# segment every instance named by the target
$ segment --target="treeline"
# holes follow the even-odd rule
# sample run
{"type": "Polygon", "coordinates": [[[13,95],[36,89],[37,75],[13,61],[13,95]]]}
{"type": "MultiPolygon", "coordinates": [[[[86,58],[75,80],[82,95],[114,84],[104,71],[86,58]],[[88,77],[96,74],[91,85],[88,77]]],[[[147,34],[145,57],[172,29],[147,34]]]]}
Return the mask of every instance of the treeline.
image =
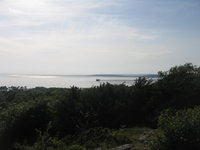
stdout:
{"type": "Polygon", "coordinates": [[[20,145],[33,145],[41,138],[46,135],[49,138],[55,140],[50,145],[56,141],[60,141],[66,145],[70,145],[75,141],[76,144],[83,144],[88,140],[85,135],[89,131],[94,131],[94,135],[96,133],[96,129],[102,129],[101,132],[105,129],[118,129],[122,127],[146,127],[157,128],[157,124],[158,118],[161,112],[166,109],[179,110],[188,108],[192,108],[200,104],[200,68],[189,63],[184,65],[174,67],[167,71],[158,73],[159,77],[157,81],[155,81],[141,77],[135,80],[135,84],[131,86],[127,86],[123,84],[119,85],[103,84],[97,87],[94,87],[82,89],[76,87],[66,88],[44,88],[40,87],[32,89],[28,89],[19,87],[14,87],[10,88],[4,87],[0,87],[0,148],[6,150],[19,149],[20,145]],[[80,135],[84,135],[85,138],[81,138],[80,135]]]}

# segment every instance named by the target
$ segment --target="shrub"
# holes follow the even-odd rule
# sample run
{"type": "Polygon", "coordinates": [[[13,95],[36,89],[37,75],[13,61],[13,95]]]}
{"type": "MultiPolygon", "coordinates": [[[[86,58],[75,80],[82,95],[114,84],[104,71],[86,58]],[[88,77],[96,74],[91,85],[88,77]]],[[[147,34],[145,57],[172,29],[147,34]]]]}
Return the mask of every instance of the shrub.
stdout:
{"type": "Polygon", "coordinates": [[[160,114],[159,121],[158,125],[162,132],[162,133],[158,134],[154,141],[153,142],[152,146],[152,150],[191,150],[199,150],[200,148],[200,107],[196,107],[196,108],[184,110],[180,110],[174,113],[174,112],[169,109],[160,114]]]}
{"type": "Polygon", "coordinates": [[[25,144],[27,143],[22,144],[18,143],[15,144],[15,149],[18,150],[65,150],[65,145],[63,141],[62,140],[58,140],[56,137],[52,137],[49,135],[49,131],[51,127],[51,122],[50,122],[47,127],[46,131],[42,132],[38,130],[37,131],[39,135],[37,139],[34,144],[30,146],[30,145],[25,144]]]}
{"type": "Polygon", "coordinates": [[[85,146],[85,147],[90,148],[103,147],[108,148],[119,145],[124,144],[130,143],[130,140],[126,135],[119,131],[115,131],[111,129],[98,127],[96,128],[92,128],[84,132],[79,135],[78,136],[76,143],[78,143],[85,146]]]}

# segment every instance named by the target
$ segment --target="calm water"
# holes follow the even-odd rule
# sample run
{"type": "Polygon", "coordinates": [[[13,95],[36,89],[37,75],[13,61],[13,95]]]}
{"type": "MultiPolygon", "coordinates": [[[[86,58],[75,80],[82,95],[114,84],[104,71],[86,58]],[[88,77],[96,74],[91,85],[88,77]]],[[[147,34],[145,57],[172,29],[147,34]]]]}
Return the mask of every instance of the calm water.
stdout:
{"type": "Polygon", "coordinates": [[[126,85],[130,85],[134,84],[134,80],[138,77],[134,76],[126,76],[128,77],[122,76],[116,76],[107,75],[109,76],[103,75],[104,76],[98,75],[73,75],[67,76],[47,75],[13,75],[15,74],[9,75],[7,75],[3,74],[5,75],[0,75],[0,86],[27,86],[28,88],[41,87],[67,87],[76,86],[81,88],[85,88],[99,85],[107,82],[113,84],[120,84],[125,83],[126,85]],[[101,81],[96,81],[96,79],[98,79],[101,81]]]}

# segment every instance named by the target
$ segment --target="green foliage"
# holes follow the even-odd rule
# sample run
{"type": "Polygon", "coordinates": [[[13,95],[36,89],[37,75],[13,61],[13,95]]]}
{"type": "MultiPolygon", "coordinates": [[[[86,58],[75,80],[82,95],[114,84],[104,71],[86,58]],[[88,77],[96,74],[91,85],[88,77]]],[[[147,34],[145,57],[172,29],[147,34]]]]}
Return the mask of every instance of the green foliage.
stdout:
{"type": "Polygon", "coordinates": [[[144,77],[139,77],[139,78],[135,80],[135,84],[134,87],[138,89],[143,88],[144,88],[148,87],[152,85],[153,80],[148,80],[144,77]]]}
{"type": "Polygon", "coordinates": [[[54,137],[54,138],[49,135],[49,131],[52,127],[51,128],[51,123],[49,123],[47,129],[47,130],[42,133],[41,131],[37,130],[37,131],[39,135],[35,142],[34,142],[32,146],[30,146],[25,143],[24,144],[16,143],[15,146],[16,150],[64,150],[66,146],[65,145],[62,140],[58,140],[58,139],[54,137]]]}
{"type": "Polygon", "coordinates": [[[117,145],[130,143],[130,139],[124,134],[121,132],[112,130],[112,129],[97,127],[98,128],[93,128],[86,131],[85,131],[77,136],[75,142],[85,146],[86,147],[90,149],[92,148],[101,147],[109,148],[110,147],[117,146],[117,145]]]}
{"type": "Polygon", "coordinates": [[[66,150],[86,150],[86,148],[82,146],[78,145],[72,145],[67,147],[66,146],[66,150]]]}
{"type": "Polygon", "coordinates": [[[49,121],[49,118],[50,114],[47,108],[47,102],[45,101],[29,101],[31,102],[12,103],[5,109],[1,109],[0,114],[0,145],[6,149],[7,145],[9,147],[15,142],[22,142],[25,140],[29,143],[30,143],[34,142],[37,137],[36,130],[36,129],[41,130],[45,130],[49,121]]]}
{"type": "Polygon", "coordinates": [[[199,96],[200,98],[200,68],[196,66],[189,63],[182,65],[173,67],[168,71],[163,72],[159,72],[159,80],[153,84],[153,93],[151,97],[148,102],[147,108],[145,109],[150,109],[147,111],[152,111],[148,117],[148,118],[152,118],[152,114],[154,116],[158,116],[163,109],[171,108],[178,109],[191,108],[195,106],[200,105],[199,96]]]}
{"type": "Polygon", "coordinates": [[[190,75],[190,77],[193,76],[199,76],[200,72],[200,68],[195,65],[194,65],[190,63],[186,63],[186,64],[178,66],[173,67],[168,71],[163,72],[161,71],[157,74],[159,74],[161,78],[169,77],[167,78],[171,77],[170,78],[172,77],[179,78],[180,76],[184,78],[188,78],[190,75]]]}
{"type": "Polygon", "coordinates": [[[113,143],[117,144],[115,145],[120,145],[127,144],[131,142],[129,135],[128,137],[126,133],[122,132],[119,130],[120,131],[115,131],[112,133],[113,139],[113,143]]]}
{"type": "Polygon", "coordinates": [[[183,110],[175,112],[175,113],[169,110],[165,111],[160,115],[159,120],[159,126],[162,131],[157,137],[154,142],[152,148],[152,150],[188,150],[190,149],[195,150],[199,150],[200,148],[200,107],[195,107],[197,108],[191,109],[183,110]]]}
{"type": "Polygon", "coordinates": [[[51,137],[49,134],[49,130],[51,127],[49,126],[47,130],[45,132],[37,131],[39,135],[36,141],[33,145],[27,145],[26,143],[22,144],[19,143],[15,144],[15,146],[16,150],[66,150],[64,149],[71,150],[80,150],[93,149],[99,147],[106,148],[114,147],[118,145],[130,143],[131,141],[129,137],[124,132],[120,131],[122,130],[116,131],[106,128],[93,128],[83,132],[78,135],[74,136],[74,137],[71,143],[64,143],[65,139],[59,139],[55,137],[51,137]]]}

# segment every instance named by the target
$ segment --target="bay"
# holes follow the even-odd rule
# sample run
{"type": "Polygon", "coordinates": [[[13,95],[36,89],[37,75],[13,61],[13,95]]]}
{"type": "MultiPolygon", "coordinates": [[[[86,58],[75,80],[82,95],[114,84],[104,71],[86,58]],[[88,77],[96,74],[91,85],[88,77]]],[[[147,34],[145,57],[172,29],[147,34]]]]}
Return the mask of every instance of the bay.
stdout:
{"type": "Polygon", "coordinates": [[[27,88],[42,87],[48,87],[46,88],[53,87],[68,88],[74,86],[81,88],[87,88],[97,86],[104,83],[117,84],[121,84],[123,83],[129,86],[134,84],[136,78],[140,76],[154,77],[154,75],[150,76],[151,75],[123,75],[109,74],[89,75],[52,75],[24,74],[0,74],[0,86],[8,86],[6,87],[15,86],[26,86],[27,88]]]}

